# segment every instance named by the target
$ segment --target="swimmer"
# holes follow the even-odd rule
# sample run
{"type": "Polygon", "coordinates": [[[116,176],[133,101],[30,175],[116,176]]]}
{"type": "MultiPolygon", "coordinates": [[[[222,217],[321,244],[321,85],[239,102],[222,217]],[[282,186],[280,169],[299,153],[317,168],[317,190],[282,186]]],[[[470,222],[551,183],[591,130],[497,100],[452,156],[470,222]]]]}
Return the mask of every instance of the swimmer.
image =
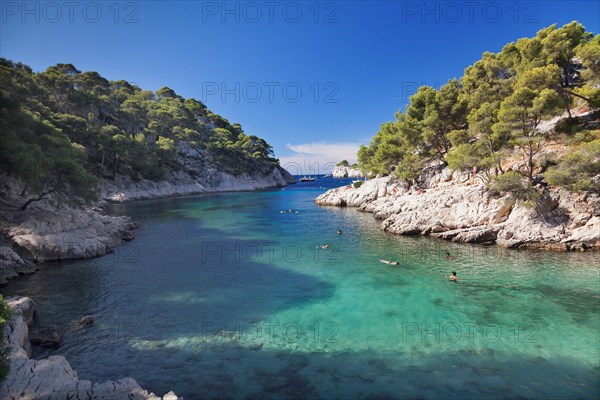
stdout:
{"type": "Polygon", "coordinates": [[[453,271],[452,274],[452,275],[447,276],[450,281],[457,282],[458,278],[457,277],[457,273],[453,271]]]}
{"type": "Polygon", "coordinates": [[[342,233],[344,232],[340,229],[338,229],[337,233],[340,235],[344,234],[342,233]]]}
{"type": "Polygon", "coordinates": [[[392,261],[381,259],[379,261],[386,264],[391,265],[397,265],[400,263],[397,261],[392,261]]]}

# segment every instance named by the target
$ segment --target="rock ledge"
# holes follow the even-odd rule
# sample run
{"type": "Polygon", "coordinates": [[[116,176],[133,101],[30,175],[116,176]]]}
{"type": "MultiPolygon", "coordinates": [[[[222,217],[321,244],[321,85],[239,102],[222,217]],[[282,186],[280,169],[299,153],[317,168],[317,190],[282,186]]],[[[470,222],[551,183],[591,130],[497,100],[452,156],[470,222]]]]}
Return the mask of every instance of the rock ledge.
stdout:
{"type": "Polygon", "coordinates": [[[10,368],[10,372],[0,388],[0,398],[10,400],[24,400],[47,399],[53,400],[76,399],[86,400],[90,399],[137,400],[180,400],[173,392],[169,392],[162,398],[141,388],[134,379],[127,378],[101,383],[95,383],[85,380],[80,380],[66,359],[61,356],[51,356],[46,359],[38,360],[30,359],[29,331],[28,326],[32,323],[35,312],[35,305],[29,297],[13,297],[6,300],[14,314],[12,318],[5,324],[3,341],[9,352],[8,356],[10,368]]]}

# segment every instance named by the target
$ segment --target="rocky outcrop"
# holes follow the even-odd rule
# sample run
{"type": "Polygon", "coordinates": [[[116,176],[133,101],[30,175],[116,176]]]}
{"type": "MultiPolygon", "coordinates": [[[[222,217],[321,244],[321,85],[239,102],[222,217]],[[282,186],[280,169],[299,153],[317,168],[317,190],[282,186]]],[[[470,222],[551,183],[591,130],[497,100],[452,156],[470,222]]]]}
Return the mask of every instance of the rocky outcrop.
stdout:
{"type": "Polygon", "coordinates": [[[363,177],[363,175],[360,170],[359,170],[355,168],[344,166],[337,166],[333,168],[332,175],[335,178],[359,178],[363,177]]]}
{"type": "MultiPolygon", "coordinates": [[[[54,399],[58,400],[71,399],[86,399],[140,400],[144,399],[157,400],[161,398],[140,387],[134,379],[128,378],[102,383],[95,383],[85,380],[80,380],[66,359],[61,356],[51,356],[46,359],[34,360],[29,358],[31,351],[29,341],[29,331],[28,327],[33,321],[35,310],[34,302],[28,296],[5,299],[13,312],[12,319],[5,324],[3,342],[8,350],[8,358],[10,370],[5,380],[0,387],[0,399],[15,400],[54,399]]],[[[167,400],[177,400],[178,398],[173,392],[169,392],[162,399],[167,400]]]]}
{"type": "Polygon", "coordinates": [[[556,250],[573,250],[600,249],[600,196],[591,193],[577,194],[560,189],[544,190],[542,199],[536,207],[531,207],[506,195],[493,197],[476,175],[453,172],[446,168],[437,168],[435,174],[430,171],[421,177],[419,187],[410,188],[393,177],[376,178],[365,182],[357,189],[351,185],[330,190],[318,197],[315,202],[320,205],[345,206],[357,207],[361,211],[373,213],[377,219],[382,219],[382,230],[401,235],[429,235],[458,242],[492,243],[511,248],[523,247],[556,250]]]}
{"type": "Polygon", "coordinates": [[[254,174],[244,174],[236,176],[221,172],[216,172],[212,175],[201,178],[192,176],[182,171],[172,172],[168,179],[159,181],[141,180],[136,182],[129,177],[121,177],[114,180],[103,180],[99,185],[100,194],[103,200],[117,203],[138,200],[189,195],[214,192],[239,191],[247,191],[285,186],[293,181],[293,177],[283,169],[276,168],[266,175],[254,174]]]}
{"type": "Polygon", "coordinates": [[[6,280],[15,276],[34,272],[36,268],[33,262],[87,258],[105,255],[124,241],[133,239],[137,224],[127,217],[116,217],[104,215],[100,209],[93,207],[80,208],[69,203],[69,199],[52,195],[41,201],[31,203],[24,212],[19,208],[28,198],[22,182],[17,179],[3,175],[0,178],[1,193],[0,198],[0,262],[0,284],[5,284],[6,280]]]}
{"type": "Polygon", "coordinates": [[[197,194],[210,192],[245,191],[285,186],[290,183],[295,183],[293,176],[280,166],[274,166],[271,170],[259,171],[235,175],[220,171],[216,165],[212,163],[203,150],[192,147],[186,141],[177,142],[176,148],[177,154],[176,161],[179,165],[179,169],[167,171],[163,179],[155,181],[144,179],[135,180],[128,176],[122,175],[113,180],[103,179],[98,186],[98,190],[102,199],[111,202],[124,202],[137,200],[197,194]]]}
{"type": "Polygon", "coordinates": [[[55,206],[44,203],[40,203],[29,208],[26,213],[21,213],[13,219],[8,219],[4,229],[6,234],[16,245],[37,262],[71,259],[91,258],[104,255],[112,251],[114,247],[126,240],[131,240],[134,236],[133,231],[138,225],[126,217],[115,217],[104,215],[93,209],[77,209],[61,203],[55,206]]]}
{"type": "MultiPolygon", "coordinates": [[[[107,254],[124,241],[133,239],[137,224],[129,218],[104,215],[99,207],[80,207],[77,202],[65,196],[49,195],[41,201],[31,203],[24,212],[19,208],[29,199],[25,185],[18,179],[0,174],[0,253],[0,285],[6,284],[7,280],[16,276],[36,272],[35,262],[90,258],[107,254]]],[[[121,175],[114,180],[102,179],[96,188],[102,201],[119,202],[213,192],[254,190],[285,186],[296,181],[287,171],[279,166],[265,166],[263,170],[259,170],[235,176],[218,170],[203,151],[192,147],[186,141],[177,142],[177,155],[176,160],[180,167],[176,170],[168,170],[164,179],[159,181],[141,179],[135,180],[131,176],[121,175]]]]}
{"type": "Polygon", "coordinates": [[[0,286],[6,284],[8,279],[13,278],[19,275],[30,274],[36,271],[35,265],[30,261],[22,259],[13,249],[8,239],[3,239],[0,243],[0,286]]]}

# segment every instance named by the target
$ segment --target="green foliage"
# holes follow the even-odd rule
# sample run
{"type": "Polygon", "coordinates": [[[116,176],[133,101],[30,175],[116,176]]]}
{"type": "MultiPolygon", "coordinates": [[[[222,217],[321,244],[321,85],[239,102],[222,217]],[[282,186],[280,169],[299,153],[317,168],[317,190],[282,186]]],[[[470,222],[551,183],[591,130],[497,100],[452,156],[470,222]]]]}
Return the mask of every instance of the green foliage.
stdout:
{"type": "Polygon", "coordinates": [[[581,43],[576,50],[577,56],[586,68],[582,70],[582,77],[586,83],[591,85],[600,83],[600,35],[597,35],[589,41],[581,43]]]}
{"type": "MultiPolygon", "coordinates": [[[[12,312],[3,298],[2,294],[0,294],[0,337],[3,337],[4,327],[6,323],[12,316],[12,312]]],[[[4,345],[0,343],[0,382],[2,382],[6,377],[9,371],[9,366],[7,358],[8,353],[8,349],[4,347],[4,345]]]]}
{"type": "Polygon", "coordinates": [[[474,167],[488,169],[494,166],[497,162],[496,156],[490,155],[487,148],[480,142],[473,143],[469,143],[461,144],[452,148],[449,152],[446,159],[449,167],[454,170],[465,171],[470,170],[474,167]]]}
{"type": "Polygon", "coordinates": [[[570,142],[572,144],[576,144],[590,142],[594,140],[600,139],[600,130],[584,130],[580,132],[578,132],[575,134],[570,142]]]}
{"type": "Polygon", "coordinates": [[[360,188],[364,182],[359,180],[360,181],[357,181],[353,183],[353,187],[356,189],[360,188]]]}
{"type": "Polygon", "coordinates": [[[535,202],[539,199],[540,195],[533,187],[530,181],[526,179],[520,174],[514,171],[509,171],[492,179],[489,184],[489,188],[492,193],[509,193],[516,199],[531,203],[535,202]]]}
{"type": "Polygon", "coordinates": [[[421,172],[425,165],[426,160],[418,155],[409,153],[404,156],[403,158],[395,167],[394,173],[399,179],[410,182],[416,180],[421,172]]]}
{"type": "Polygon", "coordinates": [[[166,86],[155,93],[143,90],[123,80],[110,82],[95,72],[81,72],[70,64],[59,64],[39,73],[33,73],[30,67],[1,58],[0,64],[0,168],[26,181],[30,195],[42,195],[52,192],[63,192],[79,196],[84,200],[95,199],[95,185],[98,178],[114,179],[119,175],[127,175],[137,179],[162,179],[167,168],[178,169],[176,149],[179,141],[188,141],[190,145],[205,152],[207,158],[215,161],[222,170],[238,174],[250,171],[270,171],[278,162],[273,156],[272,147],[259,137],[244,134],[240,124],[231,124],[225,119],[209,111],[203,103],[194,99],[184,99],[166,86]]]}
{"type": "MultiPolygon", "coordinates": [[[[497,173],[503,174],[503,160],[517,148],[526,164],[522,174],[532,183],[534,171],[537,167],[550,167],[550,163],[538,165],[538,156],[554,132],[541,128],[541,122],[570,109],[575,95],[586,101],[592,108],[600,108],[600,36],[594,36],[576,21],[559,28],[554,25],[541,30],[532,38],[523,38],[507,45],[497,54],[485,52],[481,59],[465,69],[464,74],[459,80],[453,79],[438,89],[426,86],[420,87],[410,99],[405,112],[397,111],[394,121],[383,124],[368,146],[361,146],[358,152],[359,167],[363,173],[394,173],[401,179],[409,181],[416,179],[424,167],[433,161],[447,163],[452,169],[486,171],[494,168],[497,173]]],[[[570,122],[562,122],[555,131],[573,135],[572,142],[590,141],[596,138],[593,132],[581,130],[570,122]]],[[[530,189],[516,185],[513,192],[526,199],[530,189]]],[[[522,183],[511,174],[500,180],[513,179],[514,185],[522,183]]]]}
{"type": "Polygon", "coordinates": [[[349,166],[349,162],[347,160],[343,160],[339,162],[335,165],[338,166],[342,166],[347,167],[349,166]]]}
{"type": "Polygon", "coordinates": [[[591,190],[600,191],[600,180],[596,177],[600,176],[600,138],[588,143],[584,143],[574,148],[561,159],[556,166],[550,167],[544,175],[550,185],[563,186],[574,191],[584,191],[591,190]]]}

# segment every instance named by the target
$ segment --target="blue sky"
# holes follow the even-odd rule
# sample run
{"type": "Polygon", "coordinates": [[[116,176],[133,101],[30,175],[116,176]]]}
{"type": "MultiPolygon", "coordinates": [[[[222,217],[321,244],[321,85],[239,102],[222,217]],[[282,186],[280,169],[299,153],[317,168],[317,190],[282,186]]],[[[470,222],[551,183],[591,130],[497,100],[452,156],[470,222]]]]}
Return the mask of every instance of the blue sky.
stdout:
{"type": "Polygon", "coordinates": [[[422,84],[439,87],[449,79],[461,76],[464,68],[479,59],[484,51],[497,52],[507,43],[526,36],[531,37],[540,29],[556,22],[560,26],[576,19],[596,35],[600,29],[600,1],[327,1],[323,2],[281,1],[232,2],[212,1],[126,1],[26,2],[1,0],[0,56],[30,65],[36,72],[58,63],[71,63],[81,70],[95,70],[110,80],[125,79],[151,91],[167,85],[185,97],[194,97],[205,102],[209,108],[233,122],[240,122],[247,133],[264,137],[274,148],[276,155],[294,173],[304,173],[318,165],[322,171],[344,157],[353,162],[358,144],[367,143],[383,122],[393,119],[394,111],[404,107],[409,96],[422,84]]]}

